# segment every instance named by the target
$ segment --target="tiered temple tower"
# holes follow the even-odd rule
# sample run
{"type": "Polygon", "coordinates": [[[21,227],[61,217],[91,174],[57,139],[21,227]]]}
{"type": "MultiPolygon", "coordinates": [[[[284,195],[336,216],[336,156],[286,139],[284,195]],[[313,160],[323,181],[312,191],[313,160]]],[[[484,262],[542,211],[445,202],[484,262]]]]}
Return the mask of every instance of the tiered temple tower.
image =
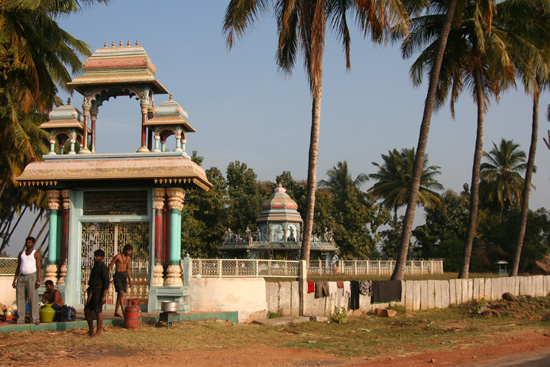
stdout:
{"type": "Polygon", "coordinates": [[[181,211],[187,190],[208,190],[211,186],[203,169],[192,161],[185,150],[187,132],[197,132],[187,121],[188,115],[172,97],[155,108],[155,95],[165,95],[169,92],[155,77],[155,66],[140,43],[123,45],[121,41],[118,45],[106,43],[83,64],[84,73],[67,84],[83,95],[82,112],[69,103],[55,109],[50,115],[50,120],[40,126],[50,132],[50,150],[43,161],[30,163],[16,180],[22,185],[36,186],[47,193],[49,213],[49,241],[46,274],[64,294],[65,302],[76,307],[83,307],[86,278],[92,251],[100,247],[106,251],[106,263],[129,242],[139,249],[134,254],[147,258],[146,293],[140,301],[143,311],[160,312],[160,302],[166,300],[179,302],[181,311],[189,311],[185,300],[188,290],[182,279],[181,211]],[[101,123],[99,110],[104,103],[120,95],[138,99],[141,119],[134,124],[140,132],[140,140],[136,142],[136,152],[109,154],[96,152],[96,125],[101,123]],[[166,141],[173,136],[177,147],[172,151],[166,150],[166,141]]]}

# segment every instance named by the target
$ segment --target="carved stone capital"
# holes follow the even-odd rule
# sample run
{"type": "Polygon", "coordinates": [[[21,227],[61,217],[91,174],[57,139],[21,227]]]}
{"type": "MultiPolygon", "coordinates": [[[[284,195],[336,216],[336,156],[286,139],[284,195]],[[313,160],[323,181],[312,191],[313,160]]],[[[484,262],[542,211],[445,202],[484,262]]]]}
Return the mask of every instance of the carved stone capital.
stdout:
{"type": "Polygon", "coordinates": [[[51,210],[57,210],[59,209],[59,205],[60,191],[58,190],[48,190],[46,193],[48,200],[48,208],[51,210]]]}
{"type": "Polygon", "coordinates": [[[154,188],[154,208],[160,210],[164,209],[165,202],[166,190],[163,188],[154,188]]]}
{"type": "Polygon", "coordinates": [[[97,120],[98,110],[96,109],[94,109],[90,111],[90,114],[92,122],[95,122],[97,120]]]}
{"type": "Polygon", "coordinates": [[[171,209],[182,210],[183,208],[183,200],[185,196],[185,192],[186,191],[181,188],[167,188],[166,191],[168,198],[168,208],[171,209]]]}
{"type": "Polygon", "coordinates": [[[141,111],[142,115],[147,116],[148,116],[149,108],[149,101],[147,97],[146,99],[142,99],[140,103],[141,111]]]}
{"type": "Polygon", "coordinates": [[[62,205],[64,210],[68,210],[70,207],[70,201],[69,194],[69,190],[61,190],[62,201],[62,205]]]}
{"type": "Polygon", "coordinates": [[[82,106],[83,111],[83,115],[86,116],[90,113],[91,107],[91,103],[85,101],[82,106]]]}

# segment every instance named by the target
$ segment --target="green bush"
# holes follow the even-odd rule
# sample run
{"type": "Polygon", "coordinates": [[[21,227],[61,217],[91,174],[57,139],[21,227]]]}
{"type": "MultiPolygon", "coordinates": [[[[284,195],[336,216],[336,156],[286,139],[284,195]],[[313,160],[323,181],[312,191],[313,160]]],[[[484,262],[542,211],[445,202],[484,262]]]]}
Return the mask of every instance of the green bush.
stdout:
{"type": "Polygon", "coordinates": [[[341,324],[345,323],[347,318],[347,311],[345,307],[336,307],[335,305],[333,314],[330,318],[331,323],[341,324]]]}

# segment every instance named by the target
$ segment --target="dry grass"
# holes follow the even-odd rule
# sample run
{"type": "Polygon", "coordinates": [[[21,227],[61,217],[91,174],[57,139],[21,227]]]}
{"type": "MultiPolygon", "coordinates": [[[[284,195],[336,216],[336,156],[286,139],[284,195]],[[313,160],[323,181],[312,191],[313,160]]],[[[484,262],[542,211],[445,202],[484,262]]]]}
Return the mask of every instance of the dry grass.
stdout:
{"type": "Polygon", "coordinates": [[[143,324],[138,330],[128,330],[121,327],[107,326],[101,338],[88,338],[84,328],[60,332],[27,332],[0,334],[0,344],[2,348],[2,358],[6,365],[32,364],[52,358],[69,356],[75,358],[111,354],[120,356],[143,353],[148,354],[170,351],[207,350],[257,345],[319,349],[344,357],[378,356],[390,353],[395,356],[421,351],[442,351],[458,347],[466,348],[489,342],[494,338],[512,331],[529,330],[550,330],[550,322],[544,320],[550,312],[550,300],[546,297],[536,298],[523,298],[515,304],[506,303],[507,301],[487,303],[470,303],[442,310],[409,312],[399,309],[396,318],[381,318],[370,315],[349,317],[346,324],[308,323],[282,327],[273,327],[250,324],[236,324],[218,321],[182,322],[180,329],[176,325],[170,329],[143,324]],[[478,313],[482,306],[488,306],[501,311],[498,317],[487,317],[478,313]],[[32,353],[28,352],[32,344],[32,353]]]}

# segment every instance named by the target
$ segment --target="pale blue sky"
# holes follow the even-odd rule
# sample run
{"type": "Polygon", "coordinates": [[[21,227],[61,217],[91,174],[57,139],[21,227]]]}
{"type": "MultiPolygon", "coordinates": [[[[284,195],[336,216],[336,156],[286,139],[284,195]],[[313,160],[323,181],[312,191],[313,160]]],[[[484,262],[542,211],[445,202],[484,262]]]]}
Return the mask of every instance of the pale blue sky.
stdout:
{"type": "MultiPolygon", "coordinates": [[[[222,32],[222,23],[227,1],[178,1],[112,0],[110,5],[93,6],[78,15],[60,19],[60,25],[72,35],[87,42],[92,51],[102,47],[105,41],[140,42],[155,65],[158,79],[189,114],[189,121],[198,132],[187,136],[187,152],[195,150],[204,157],[203,168],[218,167],[223,173],[230,162],[237,160],[244,162],[258,174],[258,180],[273,180],[286,169],[298,180],[307,178],[307,157],[311,119],[311,98],[301,58],[291,76],[278,72],[275,62],[276,26],[272,15],[264,16],[249,33],[228,52],[222,32]]],[[[352,70],[346,73],[344,56],[332,33],[328,33],[324,62],[324,77],[318,167],[318,179],[326,178],[325,172],[339,161],[347,161],[353,175],[376,172],[372,161],[381,162],[381,155],[395,148],[414,147],[417,142],[427,84],[414,88],[407,74],[412,60],[402,60],[399,45],[373,46],[350,21],[352,30],[352,70]]],[[[470,183],[476,128],[476,109],[470,94],[463,94],[456,107],[456,120],[451,119],[448,104],[433,116],[427,150],[430,164],[441,166],[442,175],[437,178],[447,188],[460,191],[464,183],[470,183]]],[[[140,146],[140,109],[138,101],[120,97],[107,102],[99,110],[96,152],[134,152],[140,146]]],[[[529,97],[520,89],[503,94],[499,104],[492,102],[486,116],[485,140],[484,149],[488,150],[502,138],[512,139],[527,152],[530,138],[532,105],[529,97]]],[[[541,97],[540,138],[536,163],[538,170],[533,179],[536,190],[531,193],[531,208],[550,207],[549,170],[548,160],[550,155],[542,139],[550,126],[544,116],[549,100],[547,92],[541,97]]],[[[75,92],[71,103],[81,109],[82,96],[75,92]]],[[[417,209],[415,222],[420,223],[424,215],[423,209],[417,209]]],[[[155,99],[157,105],[169,98],[158,94],[155,99]]],[[[366,183],[364,191],[373,184],[366,183]]]]}

